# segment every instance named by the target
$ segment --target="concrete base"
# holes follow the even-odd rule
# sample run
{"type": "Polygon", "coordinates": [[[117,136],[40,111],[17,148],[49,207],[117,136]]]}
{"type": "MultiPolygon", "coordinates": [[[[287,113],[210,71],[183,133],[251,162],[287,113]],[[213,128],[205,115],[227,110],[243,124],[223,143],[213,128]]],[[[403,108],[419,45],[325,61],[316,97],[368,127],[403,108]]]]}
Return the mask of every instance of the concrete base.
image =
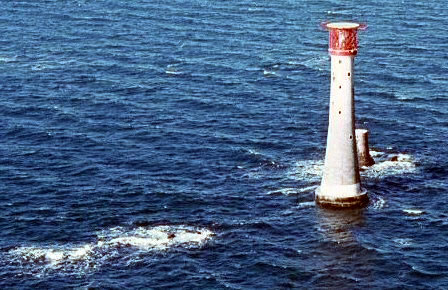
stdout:
{"type": "Polygon", "coordinates": [[[367,205],[369,200],[366,189],[361,189],[360,193],[354,194],[344,194],[343,196],[331,194],[326,194],[321,191],[321,187],[318,187],[315,192],[315,200],[317,204],[325,208],[341,209],[352,208],[359,208],[363,207],[367,205]]]}

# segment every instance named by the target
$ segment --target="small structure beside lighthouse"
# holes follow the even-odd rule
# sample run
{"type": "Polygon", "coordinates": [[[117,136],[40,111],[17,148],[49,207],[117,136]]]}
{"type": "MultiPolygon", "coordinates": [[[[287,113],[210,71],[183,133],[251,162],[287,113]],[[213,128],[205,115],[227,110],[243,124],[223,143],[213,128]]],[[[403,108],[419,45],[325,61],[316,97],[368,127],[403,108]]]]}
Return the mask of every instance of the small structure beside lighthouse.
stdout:
{"type": "Polygon", "coordinates": [[[368,135],[369,133],[367,129],[357,129],[355,130],[357,149],[358,159],[358,163],[359,167],[367,167],[371,166],[376,163],[375,162],[373,158],[371,157],[368,142],[368,135]]]}
{"type": "Polygon", "coordinates": [[[355,126],[354,87],[354,59],[358,51],[357,31],[364,27],[357,23],[347,22],[332,22],[324,25],[329,31],[329,51],[331,58],[331,80],[328,133],[324,169],[321,184],[315,193],[315,201],[323,207],[344,208],[362,207],[368,203],[367,192],[361,186],[356,143],[355,126]]]}

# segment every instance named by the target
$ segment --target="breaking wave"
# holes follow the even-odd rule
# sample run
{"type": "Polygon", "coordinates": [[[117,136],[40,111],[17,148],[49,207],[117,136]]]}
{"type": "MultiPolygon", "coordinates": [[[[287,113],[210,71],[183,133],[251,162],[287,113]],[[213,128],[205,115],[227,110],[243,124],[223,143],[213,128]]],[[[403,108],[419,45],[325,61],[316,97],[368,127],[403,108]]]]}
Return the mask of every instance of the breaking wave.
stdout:
{"type": "MultiPolygon", "coordinates": [[[[361,171],[361,176],[368,178],[374,178],[413,173],[417,171],[416,163],[414,157],[408,154],[404,154],[386,155],[382,152],[376,152],[370,155],[374,157],[376,163],[370,167],[363,167],[361,171]]],[[[314,182],[320,181],[322,175],[324,164],[324,160],[303,160],[301,161],[297,161],[294,167],[288,174],[289,178],[296,179],[303,181],[314,182]]]]}
{"type": "Polygon", "coordinates": [[[372,178],[375,177],[384,177],[394,175],[398,175],[411,173],[415,173],[417,170],[414,157],[408,154],[400,154],[393,155],[386,155],[387,159],[384,160],[384,155],[382,156],[383,160],[376,161],[376,162],[372,167],[364,168],[366,177],[372,178]]]}
{"type": "Polygon", "coordinates": [[[79,245],[65,244],[61,244],[46,246],[21,246],[13,248],[6,253],[7,258],[15,263],[19,264],[24,271],[37,276],[49,271],[64,273],[84,273],[95,269],[118,259],[127,264],[131,263],[133,257],[144,253],[165,251],[175,247],[190,248],[200,248],[214,235],[209,229],[186,226],[156,226],[154,227],[141,227],[131,230],[121,227],[117,227],[98,233],[96,242],[79,245]]]}

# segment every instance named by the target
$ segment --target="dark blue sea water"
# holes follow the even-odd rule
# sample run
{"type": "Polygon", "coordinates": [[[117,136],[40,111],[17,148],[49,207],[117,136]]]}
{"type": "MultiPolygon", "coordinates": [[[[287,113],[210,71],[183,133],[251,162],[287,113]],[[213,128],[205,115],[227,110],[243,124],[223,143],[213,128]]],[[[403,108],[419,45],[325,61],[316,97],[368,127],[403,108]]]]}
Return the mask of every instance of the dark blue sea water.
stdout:
{"type": "Polygon", "coordinates": [[[135,288],[242,289],[328,288],[343,289],[391,288],[448,289],[448,141],[448,9],[445,1],[263,1],[211,1],[26,0],[22,1],[1,1],[0,18],[0,288],[84,288],[130,289],[135,288]],[[357,126],[370,129],[370,142],[376,165],[362,172],[362,182],[369,192],[370,204],[364,210],[338,211],[324,210],[314,205],[313,192],[320,182],[327,133],[330,65],[327,51],[328,33],[318,26],[324,20],[354,20],[368,23],[368,29],[359,33],[360,47],[355,69],[357,126]],[[387,161],[395,155],[397,162],[387,161]]]}

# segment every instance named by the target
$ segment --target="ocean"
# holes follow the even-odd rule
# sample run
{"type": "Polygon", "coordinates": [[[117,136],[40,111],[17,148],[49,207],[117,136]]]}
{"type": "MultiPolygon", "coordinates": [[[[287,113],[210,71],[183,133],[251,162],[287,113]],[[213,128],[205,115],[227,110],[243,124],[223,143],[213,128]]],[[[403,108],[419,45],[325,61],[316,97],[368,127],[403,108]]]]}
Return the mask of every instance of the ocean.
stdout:
{"type": "Polygon", "coordinates": [[[335,1],[261,1],[55,0],[2,1],[0,51],[0,283],[2,289],[358,289],[448,289],[448,114],[448,10],[445,1],[335,1]],[[314,191],[320,183],[326,143],[330,86],[330,61],[328,53],[328,32],[319,27],[322,21],[359,21],[369,26],[359,33],[360,48],[355,63],[356,127],[369,129],[371,152],[377,164],[361,171],[362,184],[368,191],[370,202],[365,209],[335,211],[320,208],[314,204],[314,191]]]}

